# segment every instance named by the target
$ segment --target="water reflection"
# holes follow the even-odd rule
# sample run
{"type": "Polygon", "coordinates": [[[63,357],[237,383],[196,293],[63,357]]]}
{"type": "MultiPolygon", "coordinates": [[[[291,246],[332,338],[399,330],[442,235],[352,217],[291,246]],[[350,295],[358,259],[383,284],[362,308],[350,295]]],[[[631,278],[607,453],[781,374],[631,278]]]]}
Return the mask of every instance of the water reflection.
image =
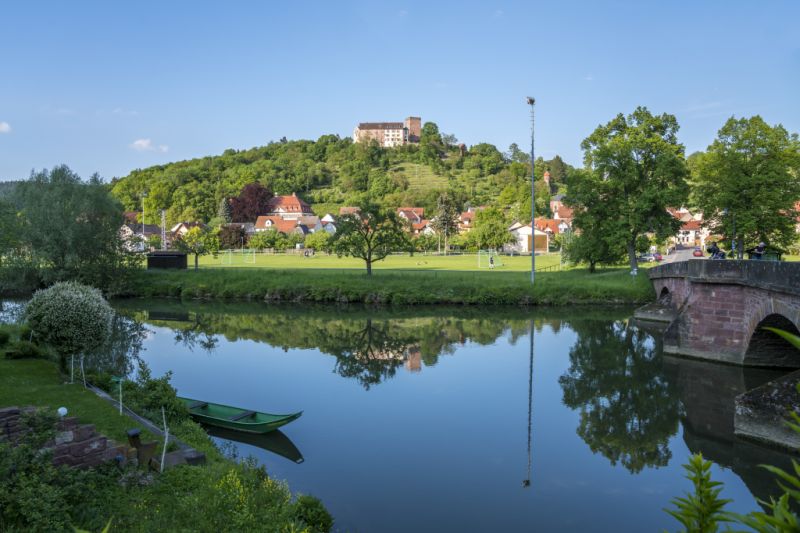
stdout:
{"type": "Polygon", "coordinates": [[[131,374],[139,360],[143,345],[148,333],[145,324],[135,318],[116,313],[113,320],[111,334],[106,343],[85,356],[84,364],[86,368],[119,376],[126,376],[131,374]]]}
{"type": "Polygon", "coordinates": [[[627,325],[625,321],[575,321],[570,323],[578,338],[569,352],[570,365],[568,371],[559,379],[563,392],[563,400],[566,405],[580,411],[580,423],[577,433],[595,453],[600,453],[614,465],[619,462],[632,473],[637,473],[646,467],[658,467],[666,465],[671,457],[668,440],[677,432],[681,413],[678,388],[662,374],[662,361],[658,344],[648,333],[627,325]]]}
{"type": "Polygon", "coordinates": [[[280,430],[275,430],[265,434],[257,434],[238,431],[212,426],[204,426],[204,428],[210,436],[217,438],[253,446],[263,449],[285,458],[297,464],[304,462],[303,456],[301,452],[287,435],[280,430]]]}
{"type": "MultiPolygon", "coordinates": [[[[288,431],[307,456],[301,469],[284,460],[268,464],[295,487],[320,494],[345,524],[367,524],[364,530],[415,530],[411,521],[389,525],[390,505],[409,493],[428,490],[424,515],[447,514],[429,524],[451,525],[453,508],[465,508],[463,530],[490,514],[495,521],[479,530],[505,524],[509,530],[523,530],[527,524],[577,529],[576,522],[565,525],[559,502],[573,498],[599,517],[594,529],[636,531],[624,524],[649,523],[657,528],[674,526],[661,510],[670,499],[688,489],[681,466],[692,452],[700,452],[728,470],[714,473],[739,492],[732,495],[741,513],[753,509],[747,490],[763,499],[774,493],[774,477],[755,465],[765,462],[785,467],[791,457],[738,440],[733,434],[733,397],[769,379],[770,375],[727,366],[662,357],[659,336],[631,324],[629,309],[492,309],[456,308],[372,309],[358,306],[340,307],[129,301],[114,304],[124,317],[160,328],[147,359],[161,362],[162,370],[181,368],[179,386],[208,393],[217,401],[265,408],[302,402],[307,415],[288,431]],[[474,465],[496,498],[478,493],[465,465],[474,465]],[[490,420],[490,427],[475,431],[475,419],[490,420]],[[202,359],[188,354],[193,349],[215,354],[202,359]],[[362,509],[351,510],[351,501],[370,501],[362,509]],[[386,494],[382,500],[370,488],[378,483],[386,494]],[[609,515],[624,508],[624,523],[609,515]],[[354,441],[370,450],[359,454],[354,441]],[[346,494],[339,481],[347,478],[346,494]]],[[[237,433],[220,434],[212,428],[212,436],[273,452],[296,463],[305,458],[286,435],[252,442],[237,433]]],[[[271,456],[252,449],[266,465],[271,456]]]]}

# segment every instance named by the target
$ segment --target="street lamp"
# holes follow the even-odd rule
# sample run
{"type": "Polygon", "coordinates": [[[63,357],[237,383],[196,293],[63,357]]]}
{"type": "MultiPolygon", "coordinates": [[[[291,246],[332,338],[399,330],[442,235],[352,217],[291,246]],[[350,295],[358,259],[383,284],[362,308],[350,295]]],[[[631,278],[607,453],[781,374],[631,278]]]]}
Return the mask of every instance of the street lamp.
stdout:
{"type": "Polygon", "coordinates": [[[531,283],[533,286],[535,279],[535,226],[534,222],[535,216],[535,194],[534,185],[535,175],[534,168],[535,164],[534,149],[534,123],[535,99],[529,96],[526,100],[531,110],[531,165],[532,169],[531,178],[531,283]]]}
{"type": "MultiPolygon", "coordinates": [[[[142,193],[142,237],[143,241],[146,239],[145,234],[145,198],[148,196],[146,191],[142,193]]],[[[147,243],[143,242],[142,246],[147,250],[147,243]]]]}

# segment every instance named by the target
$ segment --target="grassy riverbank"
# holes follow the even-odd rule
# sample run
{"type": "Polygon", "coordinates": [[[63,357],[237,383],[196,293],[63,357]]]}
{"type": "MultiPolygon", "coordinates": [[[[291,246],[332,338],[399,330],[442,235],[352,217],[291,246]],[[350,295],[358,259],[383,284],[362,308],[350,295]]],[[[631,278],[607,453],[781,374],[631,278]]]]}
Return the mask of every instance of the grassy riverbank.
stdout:
{"type": "Polygon", "coordinates": [[[535,305],[595,304],[640,303],[653,299],[653,289],[644,270],[632,278],[626,268],[608,269],[591,274],[584,269],[537,273],[535,286],[531,287],[529,274],[524,272],[483,271],[479,272],[388,270],[376,270],[371,277],[360,270],[302,269],[285,270],[265,269],[204,268],[197,271],[142,271],[133,278],[124,296],[147,297],[171,297],[213,299],[240,299],[282,301],[379,303],[384,304],[535,305]]]}
{"type": "MultiPolygon", "coordinates": [[[[99,531],[110,522],[112,531],[252,531],[324,533],[330,530],[331,520],[319,501],[307,496],[293,497],[285,483],[267,477],[266,472],[250,461],[236,462],[224,458],[197,424],[187,421],[176,426],[177,436],[206,452],[208,463],[202,467],[185,466],[169,469],[159,475],[131,467],[121,468],[113,464],[87,470],[52,466],[50,457],[25,444],[13,448],[0,441],[0,531],[74,531],[76,527],[82,530],[99,531]]],[[[80,385],[66,383],[55,363],[47,359],[7,359],[4,352],[17,341],[19,327],[3,326],[1,330],[11,332],[11,339],[0,348],[0,407],[33,405],[52,415],[58,407],[64,406],[84,424],[93,424],[98,432],[122,442],[126,441],[126,430],[139,424],[117,411],[108,403],[80,385]]],[[[37,427],[29,436],[47,441],[47,428],[37,427]]],[[[153,436],[144,432],[144,441],[153,440],[153,436]]]]}

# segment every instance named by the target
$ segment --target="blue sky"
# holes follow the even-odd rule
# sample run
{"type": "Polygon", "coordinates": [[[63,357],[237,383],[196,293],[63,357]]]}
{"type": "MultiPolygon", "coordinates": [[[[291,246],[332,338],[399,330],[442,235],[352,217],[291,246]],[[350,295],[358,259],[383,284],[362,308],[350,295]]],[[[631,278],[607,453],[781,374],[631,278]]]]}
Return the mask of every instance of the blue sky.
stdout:
{"type": "Polygon", "coordinates": [[[27,178],[31,170],[66,163],[84,177],[98,171],[106,180],[142,167],[261,145],[281,137],[314,139],[327,132],[348,136],[358,121],[400,120],[409,115],[422,116],[465,143],[490,142],[505,150],[513,142],[529,147],[529,116],[524,96],[536,96],[536,155],[561,155],[571,164],[581,163],[580,143],[597,125],[640,105],[677,115],[687,153],[707,147],[727,117],[756,115],[800,132],[800,1],[783,1],[447,2],[152,2],[64,1],[5,3],[0,20],[0,180],[27,178]]]}

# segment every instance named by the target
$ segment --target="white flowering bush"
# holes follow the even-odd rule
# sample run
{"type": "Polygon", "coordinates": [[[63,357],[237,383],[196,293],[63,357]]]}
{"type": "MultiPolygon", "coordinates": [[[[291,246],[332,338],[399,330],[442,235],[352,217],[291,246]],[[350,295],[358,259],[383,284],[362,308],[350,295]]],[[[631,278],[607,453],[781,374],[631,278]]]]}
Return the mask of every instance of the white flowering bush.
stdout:
{"type": "Polygon", "coordinates": [[[114,312],[99,290],[74,282],[59,282],[46,289],[37,291],[26,307],[24,315],[34,334],[36,340],[49,344],[61,355],[62,365],[67,355],[78,355],[95,349],[106,342],[111,333],[111,329],[114,312]]]}

